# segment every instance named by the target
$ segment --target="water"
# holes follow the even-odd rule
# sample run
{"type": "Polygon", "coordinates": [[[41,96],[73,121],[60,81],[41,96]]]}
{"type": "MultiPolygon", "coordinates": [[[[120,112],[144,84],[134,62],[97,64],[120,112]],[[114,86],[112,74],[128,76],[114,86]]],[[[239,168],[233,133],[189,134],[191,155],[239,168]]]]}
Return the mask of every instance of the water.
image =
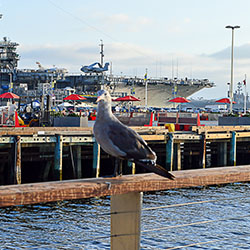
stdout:
{"type": "MultiPolygon", "coordinates": [[[[250,249],[250,194],[249,190],[250,184],[237,184],[215,187],[171,190],[144,194],[143,201],[143,208],[146,208],[210,200],[216,200],[211,202],[164,208],[153,210],[142,211],[142,226],[141,249],[181,249],[180,246],[189,246],[184,249],[250,249]],[[189,223],[197,223],[192,225],[189,223]],[[160,230],[157,228],[165,228],[160,230]]],[[[108,214],[110,210],[110,198],[97,199],[93,198],[83,200],[58,202],[54,203],[4,208],[0,208],[0,249],[94,249],[110,249],[109,235],[110,229],[110,218],[108,214]]]]}

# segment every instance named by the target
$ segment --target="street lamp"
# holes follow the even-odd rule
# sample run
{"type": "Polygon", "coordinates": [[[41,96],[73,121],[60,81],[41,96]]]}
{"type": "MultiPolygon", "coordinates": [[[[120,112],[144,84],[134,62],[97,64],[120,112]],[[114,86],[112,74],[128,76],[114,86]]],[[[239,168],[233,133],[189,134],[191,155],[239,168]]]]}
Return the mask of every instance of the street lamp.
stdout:
{"type": "Polygon", "coordinates": [[[230,104],[230,113],[232,113],[232,109],[233,95],[233,56],[234,40],[234,29],[240,28],[240,26],[236,25],[238,26],[231,26],[229,25],[224,28],[227,28],[232,29],[232,40],[231,55],[231,79],[229,92],[230,104]]]}

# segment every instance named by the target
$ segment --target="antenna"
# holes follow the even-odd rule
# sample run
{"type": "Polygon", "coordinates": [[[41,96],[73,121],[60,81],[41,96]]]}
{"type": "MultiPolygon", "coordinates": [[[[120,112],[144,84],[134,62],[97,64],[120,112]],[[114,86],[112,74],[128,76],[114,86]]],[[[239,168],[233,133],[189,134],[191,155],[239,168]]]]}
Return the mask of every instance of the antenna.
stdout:
{"type": "Polygon", "coordinates": [[[101,67],[103,67],[103,63],[104,53],[103,54],[104,50],[103,52],[104,43],[103,45],[103,40],[99,40],[102,42],[101,43],[99,46],[101,47],[100,54],[100,61],[101,67]]]}

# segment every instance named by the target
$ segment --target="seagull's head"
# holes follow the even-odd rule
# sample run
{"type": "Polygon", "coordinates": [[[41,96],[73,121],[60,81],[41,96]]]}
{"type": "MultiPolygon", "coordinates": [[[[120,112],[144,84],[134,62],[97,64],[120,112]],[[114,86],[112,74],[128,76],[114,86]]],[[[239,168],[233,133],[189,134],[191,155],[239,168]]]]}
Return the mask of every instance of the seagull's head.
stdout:
{"type": "Polygon", "coordinates": [[[96,93],[98,94],[97,101],[95,102],[102,102],[111,103],[112,99],[111,101],[111,97],[108,91],[106,90],[100,90],[96,93]]]}

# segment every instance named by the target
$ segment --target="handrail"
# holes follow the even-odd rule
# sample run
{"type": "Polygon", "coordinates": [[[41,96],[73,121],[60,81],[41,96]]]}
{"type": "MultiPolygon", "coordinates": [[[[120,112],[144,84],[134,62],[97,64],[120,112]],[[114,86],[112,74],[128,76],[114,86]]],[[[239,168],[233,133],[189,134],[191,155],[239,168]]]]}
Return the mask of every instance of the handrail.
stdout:
{"type": "Polygon", "coordinates": [[[127,175],[115,178],[96,178],[61,181],[37,183],[17,185],[0,186],[0,207],[30,204],[63,200],[87,198],[99,196],[103,196],[125,194],[132,192],[139,192],[163,190],[178,188],[201,186],[250,181],[250,165],[243,166],[231,167],[187,170],[176,171],[172,172],[176,178],[172,181],[154,174],[147,174],[127,175]]]}

